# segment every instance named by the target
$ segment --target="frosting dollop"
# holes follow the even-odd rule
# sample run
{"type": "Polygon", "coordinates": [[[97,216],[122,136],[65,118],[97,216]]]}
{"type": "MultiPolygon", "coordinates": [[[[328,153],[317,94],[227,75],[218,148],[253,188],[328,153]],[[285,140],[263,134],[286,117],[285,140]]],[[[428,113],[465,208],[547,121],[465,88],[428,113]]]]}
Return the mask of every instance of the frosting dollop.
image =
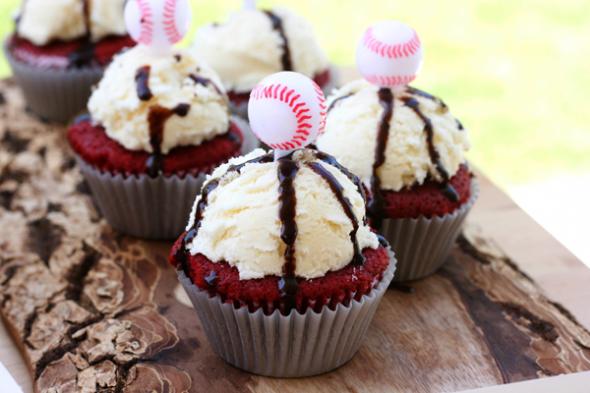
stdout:
{"type": "Polygon", "coordinates": [[[56,40],[71,41],[88,35],[92,41],[97,41],[107,36],[114,35],[126,35],[126,29],[123,16],[125,0],[102,0],[98,1],[80,0],[26,0],[21,7],[18,18],[17,31],[18,35],[30,41],[36,45],[42,46],[56,40]]]}
{"type": "Polygon", "coordinates": [[[232,14],[225,23],[207,25],[197,30],[193,50],[218,72],[227,90],[242,93],[251,91],[258,82],[268,75],[284,70],[283,59],[286,44],[293,71],[301,73],[311,78],[327,70],[329,66],[328,59],[318,44],[311,25],[303,18],[282,7],[277,7],[269,11],[243,9],[232,14]],[[280,23],[286,40],[282,37],[280,31],[273,23],[280,23]]]}
{"type": "MultiPolygon", "coordinates": [[[[411,106],[417,105],[420,113],[431,122],[433,135],[432,146],[439,157],[438,161],[451,178],[458,170],[460,165],[465,162],[465,153],[470,147],[467,132],[442,101],[422,91],[408,87],[394,91],[392,114],[385,152],[385,162],[376,170],[381,182],[380,189],[398,191],[404,188],[423,183],[429,175],[436,180],[442,182],[440,170],[432,159],[425,128],[425,122],[411,106]]],[[[316,140],[319,149],[333,155],[345,166],[361,178],[366,185],[370,186],[378,138],[378,132],[384,110],[378,94],[379,88],[363,80],[358,80],[348,84],[333,93],[328,99],[328,113],[325,132],[316,140]]]]}
{"type": "MultiPolygon", "coordinates": [[[[246,156],[236,158],[217,168],[206,181],[203,189],[212,189],[207,196],[207,203],[197,227],[197,235],[187,245],[188,251],[194,255],[199,253],[214,261],[225,261],[238,269],[241,279],[253,279],[271,275],[282,276],[284,272],[286,243],[281,239],[282,221],[279,212],[281,201],[279,171],[280,161],[273,161],[271,156],[266,156],[267,160],[260,160],[266,154],[259,148],[246,156]],[[214,182],[217,186],[211,187],[214,182]]],[[[321,160],[315,151],[303,149],[293,153],[292,160],[298,168],[294,181],[296,237],[294,246],[295,276],[311,279],[342,268],[352,262],[355,252],[352,239],[354,224],[326,179],[318,174],[318,169],[327,171],[341,187],[343,196],[348,200],[358,226],[355,237],[360,250],[379,247],[379,241],[363,219],[365,215],[365,201],[354,182],[329,160],[321,160]]],[[[198,205],[202,197],[197,197],[187,229],[193,228],[198,205]]]]}
{"type": "Polygon", "coordinates": [[[104,76],[92,94],[88,104],[88,108],[93,120],[104,127],[107,135],[129,150],[142,150],[154,154],[153,141],[150,140],[150,115],[154,110],[163,108],[181,113],[173,114],[165,121],[162,138],[159,148],[164,155],[176,146],[198,145],[228,131],[229,123],[229,112],[227,99],[217,75],[210,68],[184,49],[174,49],[166,55],[152,53],[147,47],[139,45],[115,57],[106,70],[104,76]]]}

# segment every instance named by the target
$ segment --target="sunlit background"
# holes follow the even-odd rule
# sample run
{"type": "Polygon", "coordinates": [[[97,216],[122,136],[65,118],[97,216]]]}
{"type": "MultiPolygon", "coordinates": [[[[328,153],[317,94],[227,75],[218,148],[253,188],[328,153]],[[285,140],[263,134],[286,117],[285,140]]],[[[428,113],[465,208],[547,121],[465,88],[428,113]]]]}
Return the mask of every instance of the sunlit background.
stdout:
{"type": "MultiPolygon", "coordinates": [[[[590,262],[590,249],[582,226],[590,217],[586,205],[590,199],[590,0],[544,0],[494,1],[488,0],[404,1],[278,0],[274,1],[258,1],[261,7],[283,4],[308,18],[313,24],[320,41],[334,63],[341,66],[353,66],[355,45],[361,33],[368,24],[380,19],[393,18],[407,22],[419,32],[425,49],[425,63],[415,85],[442,97],[469,130],[473,145],[469,159],[510,194],[541,223],[583,259],[590,262]]],[[[227,13],[241,6],[240,0],[193,1],[195,27],[210,21],[223,20],[227,13]]],[[[19,0],[1,0],[0,5],[0,33],[3,37],[13,31],[12,12],[19,5],[19,0]]],[[[10,71],[1,57],[0,76],[8,76],[10,71]]]]}

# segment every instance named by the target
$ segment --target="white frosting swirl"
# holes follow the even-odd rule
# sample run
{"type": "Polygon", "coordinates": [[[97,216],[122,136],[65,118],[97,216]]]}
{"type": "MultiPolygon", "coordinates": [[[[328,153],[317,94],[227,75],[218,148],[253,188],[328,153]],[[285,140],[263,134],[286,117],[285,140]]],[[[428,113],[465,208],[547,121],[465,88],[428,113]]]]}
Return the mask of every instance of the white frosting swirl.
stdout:
{"type": "MultiPolygon", "coordinates": [[[[283,272],[285,244],[281,239],[281,221],[279,215],[279,186],[277,161],[246,164],[239,173],[234,172],[226,173],[230,165],[239,164],[263,155],[264,151],[258,149],[246,156],[233,159],[215,170],[207,181],[222,178],[218,187],[208,195],[208,202],[196,237],[187,245],[191,254],[201,253],[213,261],[225,261],[239,270],[240,279],[252,279],[272,275],[281,276],[283,272]]],[[[337,168],[314,158],[308,151],[298,151],[294,159],[300,163],[295,180],[297,238],[295,243],[296,275],[309,279],[322,276],[331,271],[339,270],[350,263],[354,254],[350,235],[354,226],[326,181],[304,163],[319,162],[344,188],[343,194],[351,203],[353,211],[359,223],[359,228],[356,236],[360,249],[380,247],[377,237],[364,222],[365,203],[353,182],[337,168]]],[[[199,198],[196,199],[187,230],[192,227],[199,198]]]]}
{"type": "MultiPolygon", "coordinates": [[[[193,50],[218,72],[228,91],[249,92],[264,77],[283,70],[281,59],[283,40],[278,32],[273,28],[270,17],[262,10],[242,10],[232,14],[225,23],[207,25],[197,30],[193,50]]],[[[293,70],[312,78],[316,75],[328,69],[329,64],[326,56],[319,46],[313,32],[311,25],[303,18],[282,7],[271,9],[281,20],[287,40],[293,66],[293,70]]]]}
{"type": "MultiPolygon", "coordinates": [[[[377,134],[383,111],[378,95],[378,88],[363,80],[359,80],[350,83],[335,92],[328,100],[328,106],[333,105],[328,114],[325,133],[318,138],[317,143],[318,148],[336,157],[339,162],[361,178],[366,185],[370,184],[377,141],[377,134]]],[[[423,183],[429,174],[435,179],[442,181],[441,177],[429,154],[423,120],[408,106],[403,103],[400,99],[408,93],[402,90],[395,93],[392,119],[385,154],[385,162],[378,170],[382,189],[398,191],[405,187],[423,183]]],[[[434,147],[440,156],[440,161],[450,178],[457,172],[461,164],[465,162],[465,153],[470,146],[466,130],[461,129],[458,122],[439,101],[413,94],[412,96],[418,101],[420,110],[432,122],[434,147]]]]}
{"type": "Polygon", "coordinates": [[[150,132],[149,115],[152,108],[158,106],[169,109],[186,104],[191,107],[185,116],[171,116],[165,123],[161,151],[164,155],[176,146],[198,145],[228,131],[229,123],[229,113],[227,99],[216,74],[184,49],[174,49],[169,55],[155,55],[146,47],[139,45],[115,57],[89,100],[88,108],[94,121],[104,126],[108,136],[130,150],[143,150],[150,153],[154,153],[150,140],[150,132]],[[138,70],[147,65],[150,69],[147,84],[152,95],[151,99],[142,101],[138,95],[136,77],[138,70]],[[194,75],[206,79],[211,82],[204,84],[195,80],[194,75]]]}

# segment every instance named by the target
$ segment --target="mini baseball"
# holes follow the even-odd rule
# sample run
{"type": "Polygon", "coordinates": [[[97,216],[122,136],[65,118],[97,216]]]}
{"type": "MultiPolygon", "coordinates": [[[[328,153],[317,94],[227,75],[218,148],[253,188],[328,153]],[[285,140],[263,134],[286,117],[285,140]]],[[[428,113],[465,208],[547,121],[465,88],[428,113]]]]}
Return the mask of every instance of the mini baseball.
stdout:
{"type": "Polygon", "coordinates": [[[315,141],[318,135],[322,133],[325,127],[326,109],[325,98],[322,91],[313,80],[301,74],[293,72],[279,72],[265,78],[254,88],[250,96],[248,107],[248,112],[251,128],[259,139],[275,150],[289,151],[303,147],[315,141]]]}
{"type": "Polygon", "coordinates": [[[129,34],[136,42],[149,46],[157,50],[165,50],[171,47],[178,42],[187,34],[190,25],[191,13],[190,5],[188,0],[129,0],[126,5],[124,14],[126,26],[129,34]]]}
{"type": "Polygon", "coordinates": [[[382,21],[368,28],[363,35],[358,45],[356,55],[357,68],[363,77],[371,83],[383,87],[396,87],[409,84],[415,77],[421,65],[423,54],[420,40],[414,29],[398,21],[382,21]]]}

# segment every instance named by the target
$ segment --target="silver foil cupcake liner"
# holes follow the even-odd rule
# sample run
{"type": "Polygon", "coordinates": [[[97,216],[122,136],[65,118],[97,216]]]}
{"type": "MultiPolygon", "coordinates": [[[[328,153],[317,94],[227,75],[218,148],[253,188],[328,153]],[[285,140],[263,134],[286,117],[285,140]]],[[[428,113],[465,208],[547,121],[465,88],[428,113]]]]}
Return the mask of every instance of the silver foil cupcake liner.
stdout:
{"type": "Polygon", "coordinates": [[[147,175],[133,176],[126,176],[101,171],[88,164],[81,158],[77,157],[78,164],[89,186],[96,204],[101,213],[110,225],[116,230],[121,233],[147,239],[175,239],[184,231],[195,198],[205,179],[205,173],[198,176],[187,175],[183,177],[161,175],[153,179],[147,175]]]}
{"type": "Polygon", "coordinates": [[[182,270],[178,272],[179,279],[195,308],[213,350],[228,363],[243,370],[256,374],[275,377],[302,377],[320,374],[333,370],[347,363],[359,349],[379,304],[393,277],[397,263],[390,250],[390,264],[379,283],[366,295],[359,300],[352,300],[348,306],[340,304],[333,310],[326,306],[319,313],[309,309],[302,314],[294,310],[285,316],[276,309],[271,315],[265,315],[261,308],[251,313],[246,306],[236,308],[231,304],[223,303],[220,296],[212,296],[192,283],[182,270]]]}
{"type": "Polygon", "coordinates": [[[56,69],[37,67],[21,62],[13,57],[5,42],[4,52],[13,72],[14,77],[22,91],[28,106],[31,111],[45,120],[62,123],[66,123],[85,109],[91,92],[92,86],[98,82],[102,76],[104,69],[100,67],[90,67],[78,69],[56,69]]]}
{"type": "Polygon", "coordinates": [[[441,267],[447,259],[451,249],[461,230],[463,223],[479,194],[479,186],[477,180],[472,178],[471,195],[468,201],[452,213],[440,217],[426,218],[384,219],[380,233],[385,237],[396,254],[398,264],[394,281],[408,281],[423,278],[433,273],[441,267]]]}
{"type": "MultiPolygon", "coordinates": [[[[112,227],[121,233],[142,238],[164,240],[177,238],[185,229],[192,206],[206,178],[206,174],[179,176],[167,176],[161,175],[155,178],[144,175],[125,176],[108,172],[103,172],[86,163],[81,157],[77,156],[77,162],[89,186],[98,209],[112,227]]],[[[247,122],[233,115],[231,120],[239,127],[245,137],[240,154],[245,154],[255,149],[258,143],[247,122]]]]}

